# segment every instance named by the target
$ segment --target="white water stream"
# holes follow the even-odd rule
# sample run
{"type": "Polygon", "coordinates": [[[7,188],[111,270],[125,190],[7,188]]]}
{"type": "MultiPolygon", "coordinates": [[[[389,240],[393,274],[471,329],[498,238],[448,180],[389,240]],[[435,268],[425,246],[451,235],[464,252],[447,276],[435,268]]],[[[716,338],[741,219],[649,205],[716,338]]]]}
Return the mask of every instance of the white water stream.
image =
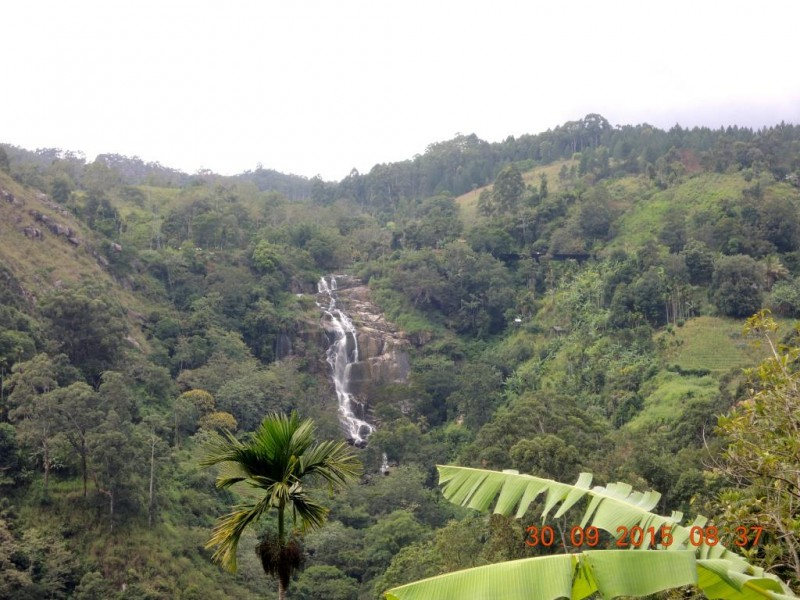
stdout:
{"type": "Polygon", "coordinates": [[[357,401],[350,392],[349,382],[351,364],[359,361],[356,329],[348,315],[336,306],[336,296],[337,284],[335,276],[331,275],[326,277],[322,277],[318,283],[318,299],[317,304],[323,312],[324,316],[329,319],[334,338],[327,351],[327,361],[331,367],[341,422],[347,437],[356,447],[364,447],[368,436],[374,431],[375,427],[366,421],[365,408],[364,404],[357,401]]]}

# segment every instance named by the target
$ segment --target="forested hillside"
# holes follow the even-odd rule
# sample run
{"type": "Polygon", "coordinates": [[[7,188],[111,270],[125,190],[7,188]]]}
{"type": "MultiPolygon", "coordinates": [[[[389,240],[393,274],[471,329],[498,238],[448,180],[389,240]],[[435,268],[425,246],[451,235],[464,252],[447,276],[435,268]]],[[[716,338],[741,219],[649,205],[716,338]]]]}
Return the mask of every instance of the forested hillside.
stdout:
{"type": "MultiPolygon", "coordinates": [[[[241,496],[214,487],[215,470],[199,466],[207,446],[225,429],[245,439],[269,412],[297,412],[315,421],[320,439],[343,439],[326,352],[328,343],[315,293],[321,276],[333,273],[357,277],[409,351],[408,382],[370,386],[365,410],[376,429],[357,453],[364,472],[359,482],[333,495],[322,486],[314,493],[331,510],[326,526],[302,538],[305,567],[288,588],[289,599],[378,599],[387,588],[439,573],[555,551],[525,544],[525,528],[537,518],[487,517],[444,501],[436,485],[436,463],[514,470],[572,483],[585,470],[601,483],[621,481],[663,493],[656,510],[706,514],[722,527],[763,526],[765,539],[743,552],[799,588],[797,489],[774,483],[798,470],[794,409],[797,346],[794,319],[800,316],[800,126],[782,124],[762,130],[614,126],[595,114],[545,132],[489,144],[470,134],[430,145],[423,154],[330,183],[259,169],[230,178],[203,171],[192,175],[132,158],[106,154],[89,163],[80,153],[0,146],[0,598],[277,598],[253,549],[261,535],[279,527],[272,515],[243,536],[236,575],[218,569],[206,547],[213,525],[241,496]],[[763,453],[746,446],[749,417],[763,430],[763,453]],[[777,354],[783,367],[745,372],[777,354]],[[777,417],[769,401],[789,402],[777,417]],[[746,408],[761,405],[757,419],[746,408]]],[[[549,522],[568,531],[566,517],[549,522]]]]}

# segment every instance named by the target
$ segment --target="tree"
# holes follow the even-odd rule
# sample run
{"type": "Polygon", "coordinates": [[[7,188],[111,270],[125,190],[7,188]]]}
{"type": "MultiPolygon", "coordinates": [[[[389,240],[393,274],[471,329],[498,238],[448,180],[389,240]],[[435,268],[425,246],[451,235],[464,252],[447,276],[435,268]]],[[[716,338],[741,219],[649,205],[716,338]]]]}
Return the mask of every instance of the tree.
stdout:
{"type": "Polygon", "coordinates": [[[686,243],[681,252],[684,257],[689,274],[690,282],[695,285],[708,283],[711,279],[714,269],[714,256],[710,249],[703,242],[692,239],[686,243]]]}
{"type": "Polygon", "coordinates": [[[440,247],[447,242],[458,238],[461,233],[463,226],[459,216],[459,206],[449,194],[443,194],[423,200],[416,212],[416,218],[404,227],[404,243],[409,247],[417,249],[425,246],[440,247]]]}
{"type": "Polygon", "coordinates": [[[53,180],[51,187],[51,195],[55,201],[62,203],[66,203],[69,199],[73,188],[67,178],[63,176],[59,176],[53,180]]]}
{"type": "Polygon", "coordinates": [[[213,411],[201,417],[198,423],[200,428],[210,431],[215,430],[223,430],[236,431],[238,426],[236,420],[230,413],[222,411],[213,411]]]}
{"type": "Polygon", "coordinates": [[[479,195],[477,203],[477,209],[479,214],[485,217],[491,216],[495,211],[495,207],[492,198],[492,194],[489,188],[484,188],[479,195]]]}
{"type": "Polygon", "coordinates": [[[337,567],[324,565],[309,567],[301,577],[292,596],[301,600],[349,600],[358,596],[358,581],[348,576],[337,567]]]}
{"type": "Polygon", "coordinates": [[[144,435],[146,443],[149,448],[149,475],[148,498],[148,528],[152,528],[156,508],[155,495],[157,471],[157,457],[164,457],[168,452],[168,447],[163,437],[168,433],[169,427],[167,422],[158,416],[154,415],[149,415],[140,426],[140,429],[144,429],[144,435]]]}
{"type": "Polygon", "coordinates": [[[254,269],[262,273],[268,273],[277,270],[281,264],[281,257],[282,253],[280,247],[265,240],[260,240],[254,248],[251,258],[251,263],[254,269]]]}
{"type": "MultiPolygon", "coordinates": [[[[491,597],[513,600],[570,598],[583,599],[599,593],[604,598],[623,596],[642,596],[694,583],[710,598],[770,598],[786,600],[794,597],[790,589],[776,577],[748,564],[742,557],[724,547],[703,518],[698,516],[690,526],[681,525],[682,513],[666,517],[651,512],[661,497],[657,492],[634,492],[628,484],[618,483],[590,488],[592,476],[582,472],[575,485],[571,485],[509,471],[498,472],[454,466],[438,466],[443,495],[453,503],[485,511],[494,503],[494,513],[523,517],[540,494],[546,495],[542,513],[544,519],[560,503],[554,518],[560,518],[583,498],[590,500],[580,523],[572,530],[606,532],[616,539],[637,527],[644,531],[659,532],[648,541],[624,550],[608,549],[542,556],[468,569],[420,581],[389,590],[386,594],[387,600],[435,598],[439,600],[466,600],[491,597]]],[[[588,546],[569,540],[574,547],[588,546]]]]}
{"type": "Polygon", "coordinates": [[[32,446],[41,457],[44,474],[44,498],[48,495],[49,474],[54,465],[53,450],[53,438],[62,419],[54,392],[58,387],[56,363],[46,354],[39,354],[29,361],[14,365],[11,380],[12,391],[8,399],[12,408],[9,412],[9,419],[17,424],[17,434],[23,445],[32,446]]]}
{"type": "Polygon", "coordinates": [[[15,428],[8,423],[0,423],[0,488],[5,485],[11,485],[15,482],[20,470],[20,462],[19,449],[16,441],[15,428]]]}
{"type": "Polygon", "coordinates": [[[266,573],[277,577],[279,598],[283,600],[292,574],[300,567],[301,551],[297,539],[286,530],[286,511],[292,515],[294,524],[304,531],[322,526],[328,510],[311,497],[307,486],[311,481],[321,479],[336,487],[342,487],[356,478],[360,470],[360,464],[345,442],[314,442],[315,426],[309,418],[301,421],[296,412],[290,415],[270,414],[246,442],[242,442],[228,432],[210,445],[208,454],[201,462],[202,466],[221,465],[222,469],[215,486],[226,489],[241,482],[263,493],[262,497],[250,503],[236,505],[232,512],[218,520],[206,548],[216,547],[212,559],[234,573],[236,569],[236,553],[240,537],[248,525],[256,522],[269,511],[277,511],[278,535],[266,535],[256,549],[266,573]]]}
{"type": "Polygon", "coordinates": [[[80,289],[64,288],[44,298],[41,303],[41,312],[48,319],[50,337],[59,344],[62,351],[69,356],[70,361],[81,368],[84,373],[92,382],[96,382],[102,372],[110,368],[121,354],[124,339],[127,334],[120,307],[115,305],[107,294],[93,286],[86,286],[80,289]]]}
{"type": "Polygon", "coordinates": [[[503,168],[498,175],[494,183],[492,194],[493,203],[498,213],[514,213],[518,208],[523,194],[525,190],[525,185],[521,174],[517,168],[512,164],[503,168]]]}
{"type": "Polygon", "coordinates": [[[98,426],[103,418],[98,396],[91,387],[82,382],[76,382],[65,388],[61,388],[53,392],[56,399],[57,408],[61,416],[60,428],[69,443],[78,455],[80,460],[80,467],[83,483],[83,496],[87,497],[88,465],[88,458],[89,452],[88,437],[92,429],[98,426]]]}
{"type": "Polygon", "coordinates": [[[131,423],[122,419],[115,409],[108,411],[106,418],[89,439],[89,457],[93,466],[92,475],[97,491],[105,496],[109,503],[109,532],[113,534],[116,518],[123,508],[132,513],[136,513],[143,503],[141,484],[150,461],[143,439],[136,435],[136,431],[131,423]]]}
{"type": "Polygon", "coordinates": [[[632,287],[633,301],[635,310],[643,316],[652,324],[657,326],[666,323],[666,311],[667,289],[663,269],[651,267],[636,281],[632,287]]]}
{"type": "Polygon", "coordinates": [[[379,575],[384,572],[391,562],[392,558],[404,547],[425,538],[429,531],[427,527],[419,522],[409,509],[400,509],[382,517],[376,524],[367,530],[364,539],[369,570],[374,575],[379,575]]]}
{"type": "Polygon", "coordinates": [[[773,288],[770,294],[768,304],[774,312],[782,316],[791,317],[795,317],[800,316],[800,281],[794,279],[789,281],[779,281],[773,288]]]}
{"type": "Polygon", "coordinates": [[[751,315],[761,308],[763,273],[761,267],[752,257],[744,255],[721,256],[716,262],[712,280],[713,300],[718,309],[723,315],[735,317],[745,317],[751,315]]]}

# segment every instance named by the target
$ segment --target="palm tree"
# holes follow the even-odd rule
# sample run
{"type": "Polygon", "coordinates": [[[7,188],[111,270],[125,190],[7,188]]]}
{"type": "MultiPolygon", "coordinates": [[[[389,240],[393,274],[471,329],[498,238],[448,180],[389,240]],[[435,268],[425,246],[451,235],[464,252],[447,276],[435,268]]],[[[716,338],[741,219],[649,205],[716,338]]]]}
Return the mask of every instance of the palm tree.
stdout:
{"type": "Polygon", "coordinates": [[[346,443],[330,441],[315,443],[314,437],[315,427],[311,419],[301,420],[294,411],[291,415],[269,414],[247,441],[241,442],[229,432],[210,445],[208,454],[201,461],[202,466],[221,465],[220,473],[216,481],[217,488],[227,488],[241,482],[258,491],[258,497],[253,502],[234,506],[232,512],[218,519],[206,548],[217,547],[211,559],[233,573],[236,569],[236,554],[239,540],[246,527],[270,511],[277,511],[278,535],[266,535],[256,549],[266,574],[278,577],[279,598],[283,600],[292,574],[299,568],[302,556],[297,539],[287,533],[285,521],[287,510],[291,511],[294,525],[302,531],[321,527],[329,510],[310,497],[307,484],[314,480],[325,480],[332,487],[343,487],[358,476],[361,465],[346,443]]]}

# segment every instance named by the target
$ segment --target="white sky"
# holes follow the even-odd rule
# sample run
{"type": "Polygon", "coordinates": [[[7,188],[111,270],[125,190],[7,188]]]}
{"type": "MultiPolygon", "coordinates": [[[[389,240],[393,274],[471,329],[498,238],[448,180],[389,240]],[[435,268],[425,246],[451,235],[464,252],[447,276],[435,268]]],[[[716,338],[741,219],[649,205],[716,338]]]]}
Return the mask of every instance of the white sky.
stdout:
{"type": "Polygon", "coordinates": [[[28,148],[51,147],[83,151],[91,161],[97,153],[112,152],[154,161],[192,173],[202,166],[227,175],[253,169],[258,164],[281,171],[339,181],[354,167],[365,173],[375,164],[411,158],[432,143],[472,132],[489,141],[545,130],[596,111],[615,124],[651,123],[660,127],[739,124],[756,127],[800,120],[799,34],[800,4],[797,0],[723,1],[710,0],[566,1],[309,0],[173,1],[11,0],[0,10],[0,141],[28,148]]]}

